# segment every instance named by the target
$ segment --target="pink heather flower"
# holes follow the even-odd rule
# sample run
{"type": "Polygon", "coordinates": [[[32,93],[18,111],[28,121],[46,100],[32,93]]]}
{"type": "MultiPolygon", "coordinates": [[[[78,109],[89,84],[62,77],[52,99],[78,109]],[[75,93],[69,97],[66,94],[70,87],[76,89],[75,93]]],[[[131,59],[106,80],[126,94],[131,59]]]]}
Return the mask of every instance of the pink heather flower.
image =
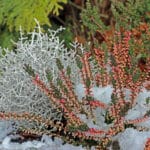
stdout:
{"type": "Polygon", "coordinates": [[[145,145],[145,149],[143,150],[150,150],[150,138],[149,139],[148,137],[145,145]]]}
{"type": "Polygon", "coordinates": [[[90,128],[90,129],[84,132],[83,133],[88,136],[93,136],[105,134],[105,131],[104,130],[100,130],[92,128],[90,128]]]}
{"type": "Polygon", "coordinates": [[[33,79],[33,83],[35,84],[38,83],[36,82],[40,80],[40,79],[39,75],[36,75],[33,79]]]}
{"type": "Polygon", "coordinates": [[[39,81],[40,77],[39,79],[39,75],[36,75],[35,78],[36,81],[39,81]]]}
{"type": "Polygon", "coordinates": [[[65,99],[60,99],[59,103],[60,102],[62,104],[66,103],[65,102],[65,99]]]}
{"type": "Polygon", "coordinates": [[[89,104],[91,107],[96,107],[105,108],[103,109],[107,108],[107,105],[104,103],[97,100],[93,100],[95,101],[90,101],[89,104]]]}

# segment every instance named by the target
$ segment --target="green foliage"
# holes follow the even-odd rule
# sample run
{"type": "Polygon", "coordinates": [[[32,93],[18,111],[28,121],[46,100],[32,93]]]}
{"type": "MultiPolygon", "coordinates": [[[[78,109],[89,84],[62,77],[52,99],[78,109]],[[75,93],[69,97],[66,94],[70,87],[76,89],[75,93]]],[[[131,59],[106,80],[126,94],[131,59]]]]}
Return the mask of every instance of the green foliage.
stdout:
{"type": "MultiPolygon", "coordinates": [[[[73,40],[73,32],[69,29],[72,27],[66,27],[65,31],[61,31],[63,32],[59,34],[60,40],[64,40],[64,42],[67,48],[70,48],[71,47],[70,44],[73,40]]],[[[58,28],[59,28],[59,27],[58,26],[58,28]]]]}
{"type": "Polygon", "coordinates": [[[35,73],[31,66],[27,64],[25,64],[24,67],[24,69],[30,76],[35,77],[35,73]]]}
{"type": "Polygon", "coordinates": [[[70,78],[71,72],[71,67],[69,66],[68,65],[66,69],[66,73],[70,78]]]}
{"type": "MultiPolygon", "coordinates": [[[[71,30],[72,27],[70,25],[66,25],[68,26],[65,26],[65,30],[64,30],[60,33],[58,33],[59,37],[61,41],[64,41],[64,43],[67,48],[71,48],[71,45],[70,44],[73,40],[74,36],[72,31],[71,30]]],[[[57,30],[60,26],[52,22],[52,28],[51,26],[52,30],[57,30]]],[[[46,31],[48,29],[47,27],[46,31]]]]}
{"type": "Polygon", "coordinates": [[[145,115],[150,116],[150,110],[148,110],[145,115]]]}
{"type": "Polygon", "coordinates": [[[106,29],[106,27],[100,18],[100,14],[99,10],[97,6],[92,6],[90,2],[89,1],[89,0],[86,2],[86,9],[83,10],[81,14],[82,21],[84,25],[90,29],[91,33],[94,31],[95,31],[101,28],[102,30],[105,29],[106,29]]]}
{"type": "Polygon", "coordinates": [[[82,69],[83,64],[82,64],[81,60],[77,57],[76,59],[76,63],[79,69],[82,69]]]}
{"type": "Polygon", "coordinates": [[[73,126],[69,126],[68,128],[69,132],[83,131],[86,131],[90,128],[85,124],[79,126],[77,127],[73,126]]]}
{"type": "Polygon", "coordinates": [[[12,41],[15,41],[16,38],[14,37],[18,37],[18,33],[14,32],[15,33],[10,32],[6,29],[2,31],[0,29],[0,45],[4,47],[11,48],[12,44],[11,40],[12,41]]]}
{"type": "Polygon", "coordinates": [[[49,14],[52,13],[55,15],[58,15],[59,13],[59,9],[62,9],[62,5],[61,7],[60,2],[62,3],[66,3],[68,1],[66,0],[35,0],[37,1],[31,0],[30,1],[26,0],[22,1],[18,0],[12,0],[14,1],[6,0],[0,0],[0,23],[1,25],[5,25],[8,27],[9,31],[18,31],[20,27],[21,26],[23,30],[27,31],[28,32],[33,30],[36,25],[36,22],[34,22],[34,18],[36,18],[40,23],[40,25],[50,25],[48,17],[49,14]]]}
{"type": "Polygon", "coordinates": [[[62,63],[58,57],[56,60],[56,63],[59,70],[63,70],[64,69],[64,65],[63,67],[62,63]]]}
{"type": "Polygon", "coordinates": [[[139,25],[140,22],[146,22],[150,21],[150,13],[149,15],[150,9],[150,0],[143,0],[145,1],[137,0],[128,0],[125,2],[113,0],[111,0],[111,7],[109,8],[105,7],[107,6],[102,6],[104,1],[106,1],[107,4],[107,0],[101,0],[99,1],[99,5],[92,5],[90,1],[88,0],[86,4],[86,8],[82,11],[81,16],[82,21],[84,26],[86,26],[92,32],[98,30],[104,31],[109,27],[107,26],[106,26],[101,18],[108,18],[109,15],[111,15],[107,12],[108,10],[112,12],[115,22],[115,24],[117,28],[122,27],[129,29],[133,28],[139,25]],[[102,14],[101,12],[101,8],[106,9],[107,9],[106,14],[102,14]]]}
{"type": "Polygon", "coordinates": [[[148,14],[145,14],[150,11],[150,0],[140,1],[142,0],[128,0],[128,1],[124,3],[119,1],[116,2],[116,0],[111,0],[112,4],[111,7],[113,14],[115,18],[117,27],[121,26],[125,28],[130,29],[139,25],[139,22],[143,21],[147,21],[145,20],[150,19],[150,15],[149,17],[148,14]]]}
{"type": "Polygon", "coordinates": [[[23,0],[25,1],[15,0],[12,1],[8,0],[0,0],[0,42],[3,47],[13,48],[12,47],[12,45],[10,41],[11,39],[16,40],[17,38],[16,34],[17,34],[21,25],[22,30],[27,32],[32,31],[33,31],[36,25],[36,23],[34,20],[35,18],[39,21],[40,25],[45,25],[50,26],[51,24],[48,17],[51,14],[55,15],[59,15],[59,10],[63,9],[62,4],[68,3],[67,2],[67,0],[35,0],[37,1],[31,0],[23,0]]]}
{"type": "Polygon", "coordinates": [[[108,111],[107,110],[105,117],[105,123],[110,124],[113,122],[114,118],[113,118],[110,116],[108,111]]]}
{"type": "Polygon", "coordinates": [[[91,82],[89,78],[87,78],[86,81],[86,83],[85,83],[88,89],[89,87],[90,89],[91,82]]]}
{"type": "Polygon", "coordinates": [[[141,74],[140,70],[136,70],[138,71],[133,75],[132,79],[133,77],[133,82],[137,82],[139,79],[141,75],[141,74]]]}
{"type": "Polygon", "coordinates": [[[51,82],[53,78],[51,71],[47,69],[46,72],[46,76],[48,81],[51,82]]]}
{"type": "Polygon", "coordinates": [[[150,97],[149,97],[147,98],[146,99],[146,104],[150,104],[150,97]]]}

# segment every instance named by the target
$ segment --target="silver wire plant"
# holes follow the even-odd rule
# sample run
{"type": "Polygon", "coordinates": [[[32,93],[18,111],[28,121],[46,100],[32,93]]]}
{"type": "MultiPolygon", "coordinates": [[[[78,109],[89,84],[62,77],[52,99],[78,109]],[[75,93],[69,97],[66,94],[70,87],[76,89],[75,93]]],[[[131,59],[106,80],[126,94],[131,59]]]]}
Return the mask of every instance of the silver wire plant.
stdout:
{"type": "Polygon", "coordinates": [[[41,115],[46,118],[54,118],[59,120],[62,116],[52,108],[48,97],[43,93],[31,82],[31,78],[28,73],[24,69],[24,65],[30,65],[41,78],[45,83],[47,85],[49,85],[48,81],[46,77],[46,71],[50,69],[53,75],[53,80],[54,84],[57,80],[58,74],[58,69],[56,64],[56,60],[58,57],[63,64],[65,70],[68,66],[71,66],[71,77],[77,84],[78,78],[77,74],[78,68],[75,61],[75,56],[77,53],[77,49],[80,49],[80,51],[84,51],[84,48],[76,42],[72,43],[72,49],[68,50],[65,46],[63,41],[59,40],[58,33],[65,29],[61,27],[55,31],[50,29],[49,28],[48,33],[43,33],[37,20],[37,26],[34,31],[27,34],[29,35],[24,35],[20,29],[20,40],[16,43],[16,48],[14,51],[10,51],[7,49],[3,50],[1,47],[0,51],[1,55],[0,62],[0,68],[1,72],[0,79],[0,111],[9,112],[14,112],[18,113],[25,112],[33,113],[37,115],[41,115]],[[2,54],[4,50],[6,54],[3,56],[2,54]]]}

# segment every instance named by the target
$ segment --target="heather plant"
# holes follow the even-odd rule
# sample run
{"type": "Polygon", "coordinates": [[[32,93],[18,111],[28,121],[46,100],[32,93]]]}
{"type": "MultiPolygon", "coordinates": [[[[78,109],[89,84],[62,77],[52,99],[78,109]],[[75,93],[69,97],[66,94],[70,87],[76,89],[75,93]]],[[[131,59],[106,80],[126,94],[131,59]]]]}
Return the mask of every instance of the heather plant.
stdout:
{"type": "Polygon", "coordinates": [[[144,85],[150,78],[149,57],[145,64],[145,68],[141,69],[138,58],[134,55],[134,51],[130,52],[134,43],[133,39],[135,38],[130,30],[122,32],[114,32],[114,39],[105,42],[106,51],[103,44],[98,47],[95,46],[91,48],[84,49],[81,45],[76,42],[70,45],[73,47],[69,50],[64,46],[63,41],[60,41],[57,35],[64,28],[61,28],[55,31],[49,29],[49,34],[45,34],[41,32],[41,28],[38,26],[36,30],[31,33],[31,41],[21,32],[21,36],[19,40],[16,44],[17,47],[15,51],[7,52],[0,60],[1,70],[2,74],[0,78],[0,118],[3,120],[12,120],[16,122],[17,131],[22,134],[31,134],[42,135],[46,134],[52,136],[61,138],[65,141],[76,145],[80,144],[88,148],[94,145],[96,150],[103,150],[110,146],[114,137],[123,132],[128,128],[133,128],[142,131],[150,131],[149,127],[145,127],[138,124],[149,120],[149,106],[146,99],[147,97],[142,101],[137,98],[144,90],[144,85]],[[110,90],[110,97],[106,99],[100,95],[95,97],[94,90],[100,88],[100,91],[108,86],[110,90]],[[141,116],[141,114],[135,118],[130,117],[130,114],[141,104],[146,105],[141,116]],[[83,91],[81,95],[78,94],[77,86],[79,90],[83,91]]]}
{"type": "MultiPolygon", "coordinates": [[[[103,30],[107,29],[106,25],[104,23],[100,18],[101,17],[104,15],[100,14],[99,7],[94,5],[93,7],[92,5],[89,1],[89,0],[86,2],[86,9],[83,9],[82,13],[81,14],[81,18],[84,25],[89,28],[90,31],[93,32],[99,29],[99,26],[102,26],[101,27],[102,32],[103,30]],[[92,21],[94,20],[97,24],[94,24],[92,21]],[[99,25],[98,27],[97,25],[98,23],[99,25]]],[[[101,0],[100,4],[102,2],[101,0]]]]}
{"type": "Polygon", "coordinates": [[[149,37],[150,28],[149,21],[149,0],[145,1],[135,0],[137,1],[128,0],[130,1],[117,1],[113,0],[109,1],[109,0],[104,1],[102,0],[93,5],[92,1],[87,1],[86,4],[86,8],[82,10],[81,15],[81,19],[83,24],[88,32],[88,36],[87,40],[90,40],[91,44],[91,48],[93,43],[98,45],[101,44],[105,50],[106,52],[107,50],[107,45],[111,46],[111,42],[114,38],[114,34],[115,30],[120,31],[118,32],[123,32],[126,30],[131,30],[132,32],[132,36],[134,36],[130,42],[131,46],[130,52],[134,51],[134,54],[138,57],[145,57],[149,56],[149,46],[150,48],[149,37]]]}
{"type": "Polygon", "coordinates": [[[149,22],[150,16],[149,17],[150,5],[149,6],[150,1],[149,0],[143,1],[138,0],[132,1],[133,0],[128,0],[124,2],[117,1],[115,0],[111,0],[112,3],[111,8],[114,15],[115,21],[116,19],[116,24],[117,26],[121,26],[127,29],[131,29],[138,26],[140,22],[149,22]]]}
{"type": "Polygon", "coordinates": [[[108,26],[116,25],[116,28],[124,27],[122,28],[130,29],[134,28],[138,26],[140,22],[146,22],[148,23],[150,18],[149,14],[150,8],[150,1],[148,0],[143,1],[137,0],[134,1],[130,0],[121,1],[117,0],[109,0],[103,1],[105,0],[100,0],[94,3],[93,1],[87,0],[86,4],[86,8],[82,10],[81,15],[81,17],[83,24],[91,30],[95,31],[100,28],[92,23],[95,22],[101,26],[101,31],[102,31],[108,28],[108,26]],[[109,21],[105,21],[108,20],[109,18],[109,21]]]}

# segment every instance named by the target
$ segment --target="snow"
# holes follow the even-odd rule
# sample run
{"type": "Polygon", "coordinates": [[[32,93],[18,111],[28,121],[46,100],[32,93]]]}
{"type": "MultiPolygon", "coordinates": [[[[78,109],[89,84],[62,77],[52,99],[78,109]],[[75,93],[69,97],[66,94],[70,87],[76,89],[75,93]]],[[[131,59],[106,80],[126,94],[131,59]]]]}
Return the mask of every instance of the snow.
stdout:
{"type": "Polygon", "coordinates": [[[146,142],[146,140],[149,136],[150,138],[150,131],[148,132],[140,132],[134,129],[130,128],[127,129],[122,133],[118,136],[119,145],[121,146],[121,150],[144,150],[144,146],[146,142]]]}
{"type": "Polygon", "coordinates": [[[45,145],[44,143],[37,141],[31,141],[33,142],[29,141],[25,142],[21,144],[13,142],[12,144],[11,140],[12,136],[7,136],[3,141],[0,147],[1,149],[12,150],[27,150],[29,148],[40,148],[45,145]]]}
{"type": "Polygon", "coordinates": [[[84,85],[83,84],[79,84],[75,86],[75,87],[76,96],[77,94],[80,101],[85,95],[84,89],[84,85]]]}
{"type": "Polygon", "coordinates": [[[113,89],[111,85],[107,85],[109,86],[102,87],[98,88],[100,87],[94,87],[92,88],[93,96],[96,100],[99,100],[107,104],[110,102],[111,102],[111,96],[113,89]]]}
{"type": "MultiPolygon", "coordinates": [[[[146,98],[150,97],[150,91],[148,91],[145,89],[143,89],[143,91],[139,93],[138,97],[137,98],[137,102],[136,106],[129,110],[127,115],[126,118],[127,119],[134,119],[142,117],[146,112],[147,111],[150,109],[150,104],[146,104],[146,98]]],[[[150,127],[150,124],[149,125],[150,127]]]]}
{"type": "MultiPolygon", "coordinates": [[[[109,86],[101,87],[95,87],[91,88],[92,93],[94,98],[97,100],[99,100],[107,104],[110,102],[111,102],[111,96],[113,89],[111,85],[107,85],[109,86]]],[[[75,89],[76,93],[77,94],[79,99],[81,100],[85,95],[85,94],[84,90],[85,92],[84,85],[82,84],[77,84],[75,89]]]]}
{"type": "MultiPolygon", "coordinates": [[[[57,138],[56,137],[54,141],[53,142],[51,138],[45,135],[44,134],[42,138],[41,141],[36,141],[36,140],[24,142],[20,144],[20,143],[15,142],[11,142],[11,139],[14,139],[18,137],[17,135],[13,136],[15,135],[10,135],[5,137],[0,145],[0,150],[86,150],[81,146],[74,146],[70,144],[64,144],[63,146],[63,141],[61,139],[57,138]]],[[[3,132],[2,130],[1,132],[3,132]]]]}
{"type": "Polygon", "coordinates": [[[1,121],[0,124],[0,142],[2,142],[2,141],[7,135],[13,131],[13,129],[11,123],[12,122],[7,122],[1,121]]]}

